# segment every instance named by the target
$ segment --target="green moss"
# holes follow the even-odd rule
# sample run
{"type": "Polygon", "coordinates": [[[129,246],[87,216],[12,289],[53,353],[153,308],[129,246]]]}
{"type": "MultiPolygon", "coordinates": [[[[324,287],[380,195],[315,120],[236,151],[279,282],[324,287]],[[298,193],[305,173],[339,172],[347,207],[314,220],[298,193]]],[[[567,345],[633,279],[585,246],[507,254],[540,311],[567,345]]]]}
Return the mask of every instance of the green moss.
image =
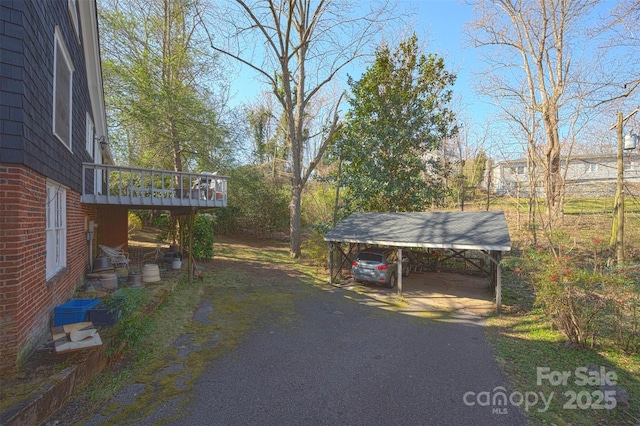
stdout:
{"type": "Polygon", "coordinates": [[[263,280],[258,283],[252,281],[252,275],[235,268],[218,269],[215,274],[205,274],[205,280],[190,287],[186,284],[181,284],[152,317],[157,329],[143,345],[150,345],[154,348],[144,357],[145,362],[137,361],[136,382],[146,385],[146,389],[135,402],[129,404],[116,414],[111,413],[110,423],[135,422],[147,417],[162,404],[170,400],[180,405],[188,403],[187,395],[202,372],[218,358],[236,348],[255,330],[267,323],[287,324],[296,320],[295,300],[311,288],[284,285],[276,278],[263,280]],[[211,301],[213,309],[208,322],[204,324],[190,320],[191,315],[202,298],[211,301]],[[190,340],[187,344],[194,346],[184,360],[177,349],[167,345],[181,332],[188,332],[190,340]],[[169,373],[162,373],[168,365],[182,365],[179,370],[169,373]],[[159,352],[164,355],[154,357],[159,352]]]}

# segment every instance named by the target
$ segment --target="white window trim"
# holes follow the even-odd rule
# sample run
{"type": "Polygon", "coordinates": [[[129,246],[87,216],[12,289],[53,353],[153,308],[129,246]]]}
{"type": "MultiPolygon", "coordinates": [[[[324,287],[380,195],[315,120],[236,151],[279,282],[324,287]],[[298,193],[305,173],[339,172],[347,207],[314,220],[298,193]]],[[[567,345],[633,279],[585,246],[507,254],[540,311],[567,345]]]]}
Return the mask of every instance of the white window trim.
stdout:
{"type": "Polygon", "coordinates": [[[68,149],[72,152],[72,142],[73,136],[72,132],[73,102],[73,79],[74,67],[67,49],[61,32],[58,26],[56,25],[54,35],[54,52],[53,75],[53,100],[52,131],[58,140],[68,149]],[[67,142],[58,132],[56,126],[56,119],[57,113],[56,109],[57,85],[57,61],[61,59],[64,60],[69,72],[69,85],[68,89],[69,109],[68,131],[69,139],[67,142]]]}
{"type": "Polygon", "coordinates": [[[86,116],[86,136],[85,134],[86,142],[86,149],[92,159],[94,158],[95,154],[94,150],[95,142],[95,129],[93,121],[89,113],[87,111],[86,116]]]}
{"type": "Polygon", "coordinates": [[[65,187],[53,181],[47,180],[46,187],[45,213],[46,219],[45,229],[46,241],[46,280],[50,279],[62,270],[67,267],[67,237],[66,200],[67,191],[65,187]]]}
{"type": "Polygon", "coordinates": [[[77,40],[80,42],[79,23],[77,9],[77,0],[68,0],[68,9],[70,16],[73,28],[74,28],[77,40]]]}

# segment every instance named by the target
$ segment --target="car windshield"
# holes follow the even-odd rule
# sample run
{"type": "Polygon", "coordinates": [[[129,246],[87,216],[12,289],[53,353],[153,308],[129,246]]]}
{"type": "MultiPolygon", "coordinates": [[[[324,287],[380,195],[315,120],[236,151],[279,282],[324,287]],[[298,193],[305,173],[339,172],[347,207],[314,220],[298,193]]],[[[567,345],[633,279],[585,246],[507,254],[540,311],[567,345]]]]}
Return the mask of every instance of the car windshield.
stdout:
{"type": "Polygon", "coordinates": [[[383,258],[381,254],[375,253],[369,253],[365,252],[359,254],[358,259],[361,261],[373,261],[382,263],[383,262],[383,258]]]}

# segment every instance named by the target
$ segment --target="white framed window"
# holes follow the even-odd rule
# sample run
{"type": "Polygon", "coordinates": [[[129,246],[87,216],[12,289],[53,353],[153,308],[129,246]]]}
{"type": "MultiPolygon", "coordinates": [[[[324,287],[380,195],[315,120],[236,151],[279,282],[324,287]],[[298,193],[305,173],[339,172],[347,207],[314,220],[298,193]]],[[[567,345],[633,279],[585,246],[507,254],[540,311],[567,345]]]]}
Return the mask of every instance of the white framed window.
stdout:
{"type": "Polygon", "coordinates": [[[87,111],[86,116],[86,133],[85,137],[86,141],[86,150],[89,154],[91,158],[94,158],[94,149],[95,143],[94,128],[94,124],[91,117],[87,111]]]}
{"type": "Polygon", "coordinates": [[[52,131],[55,136],[61,142],[70,150],[72,150],[72,98],[73,76],[74,68],[59,27],[56,25],[54,35],[54,53],[53,108],[52,131]]]}
{"type": "Polygon", "coordinates": [[[66,267],[66,235],[67,231],[66,220],[66,188],[52,181],[48,181],[46,189],[46,204],[45,208],[46,214],[46,279],[49,280],[61,270],[66,267]]]}
{"type": "Polygon", "coordinates": [[[78,41],[80,41],[79,27],[79,23],[77,9],[77,0],[68,0],[68,9],[73,28],[74,28],[76,36],[78,41]]]}
{"type": "Polygon", "coordinates": [[[599,168],[597,163],[587,163],[586,166],[588,172],[592,172],[593,173],[598,172],[599,168]]]}

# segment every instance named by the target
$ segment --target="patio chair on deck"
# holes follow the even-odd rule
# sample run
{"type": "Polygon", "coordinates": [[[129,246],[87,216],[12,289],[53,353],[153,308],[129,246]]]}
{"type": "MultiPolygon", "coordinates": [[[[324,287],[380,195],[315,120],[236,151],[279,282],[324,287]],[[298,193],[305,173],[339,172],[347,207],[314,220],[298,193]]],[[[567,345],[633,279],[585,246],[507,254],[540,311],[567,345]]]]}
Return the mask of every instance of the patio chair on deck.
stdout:
{"type": "Polygon", "coordinates": [[[129,258],[129,254],[122,249],[122,245],[115,247],[111,247],[103,245],[99,245],[100,249],[101,249],[104,256],[110,259],[112,265],[117,268],[128,268],[130,260],[129,258]]]}

